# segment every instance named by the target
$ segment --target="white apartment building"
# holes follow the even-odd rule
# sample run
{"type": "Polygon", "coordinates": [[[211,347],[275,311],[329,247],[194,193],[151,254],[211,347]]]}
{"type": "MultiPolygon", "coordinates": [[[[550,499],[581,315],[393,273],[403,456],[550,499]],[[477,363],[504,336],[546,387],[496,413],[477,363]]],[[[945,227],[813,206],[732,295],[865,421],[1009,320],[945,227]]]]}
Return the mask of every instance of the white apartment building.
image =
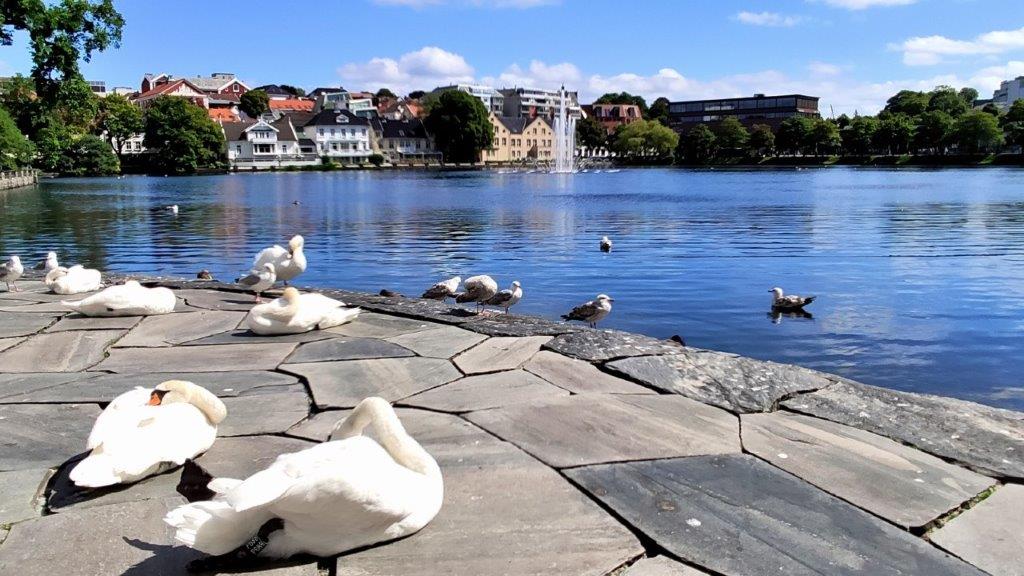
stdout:
{"type": "Polygon", "coordinates": [[[1024,76],[1020,76],[1014,79],[1001,82],[1000,88],[994,91],[993,96],[993,103],[1003,109],[1008,109],[1016,101],[1024,98],[1024,76]]]}
{"type": "MultiPolygon", "coordinates": [[[[541,116],[551,119],[555,117],[560,103],[560,96],[559,91],[525,88],[509,88],[500,90],[504,97],[503,112],[499,114],[507,117],[520,118],[529,118],[541,116]]],[[[582,118],[582,111],[578,101],[577,92],[567,92],[565,96],[569,114],[578,118],[582,118]]]]}
{"type": "Polygon", "coordinates": [[[504,107],[504,95],[499,91],[489,86],[461,84],[452,85],[435,88],[431,94],[439,94],[442,92],[450,90],[456,90],[468,93],[480,99],[488,110],[498,115],[502,115],[504,107]]]}
{"type": "Polygon", "coordinates": [[[288,117],[284,117],[272,123],[262,119],[256,121],[230,122],[223,124],[227,146],[227,154],[230,165],[237,169],[264,169],[278,167],[317,165],[320,161],[313,142],[300,137],[288,117]]]}
{"type": "Polygon", "coordinates": [[[326,109],[319,112],[308,121],[303,128],[304,135],[314,143],[319,156],[343,163],[362,163],[367,161],[369,156],[374,153],[371,144],[370,119],[359,117],[347,109],[326,109]]]}

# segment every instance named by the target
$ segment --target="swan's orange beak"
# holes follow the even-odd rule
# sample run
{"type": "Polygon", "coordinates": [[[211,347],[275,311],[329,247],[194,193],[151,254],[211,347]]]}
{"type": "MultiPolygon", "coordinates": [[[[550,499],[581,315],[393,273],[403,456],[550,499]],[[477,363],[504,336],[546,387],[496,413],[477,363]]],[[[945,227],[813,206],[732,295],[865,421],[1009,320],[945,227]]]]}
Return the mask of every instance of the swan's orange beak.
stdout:
{"type": "Polygon", "coordinates": [[[160,405],[162,401],[161,395],[156,391],[152,392],[149,400],[146,405],[155,406],[160,405]]]}

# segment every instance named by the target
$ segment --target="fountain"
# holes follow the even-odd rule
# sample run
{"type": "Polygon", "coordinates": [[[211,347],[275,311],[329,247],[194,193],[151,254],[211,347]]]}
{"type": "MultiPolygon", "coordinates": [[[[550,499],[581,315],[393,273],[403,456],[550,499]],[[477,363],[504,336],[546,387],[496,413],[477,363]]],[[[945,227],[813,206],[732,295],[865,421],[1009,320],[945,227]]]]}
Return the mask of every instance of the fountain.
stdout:
{"type": "Polygon", "coordinates": [[[559,105],[553,126],[555,134],[554,143],[554,161],[551,169],[551,173],[576,173],[575,145],[576,117],[570,114],[566,102],[566,92],[564,86],[559,90],[559,105]]]}

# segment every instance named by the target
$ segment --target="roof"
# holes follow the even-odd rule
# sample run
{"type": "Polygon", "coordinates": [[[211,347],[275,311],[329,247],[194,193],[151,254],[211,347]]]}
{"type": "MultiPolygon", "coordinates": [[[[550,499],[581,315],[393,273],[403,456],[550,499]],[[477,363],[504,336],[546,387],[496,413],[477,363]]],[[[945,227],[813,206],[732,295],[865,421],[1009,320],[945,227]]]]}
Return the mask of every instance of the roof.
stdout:
{"type": "Polygon", "coordinates": [[[345,88],[339,87],[318,87],[309,93],[310,96],[315,97],[321,94],[325,93],[329,93],[346,92],[345,88]]]}
{"type": "Polygon", "coordinates": [[[272,123],[271,126],[277,129],[278,133],[277,137],[278,141],[298,141],[296,133],[288,117],[282,117],[282,118],[272,123]]]}
{"type": "Polygon", "coordinates": [[[677,104],[700,103],[710,102],[729,101],[751,100],[772,99],[790,97],[819,101],[819,97],[811,96],[800,94],[790,94],[772,95],[756,94],[751,96],[737,97],[703,99],[699,100],[673,101],[669,104],[677,104]]]}
{"type": "Polygon", "coordinates": [[[225,139],[228,141],[234,141],[243,140],[242,134],[250,127],[257,123],[254,121],[240,121],[236,122],[223,122],[222,125],[225,135],[225,139]]]}
{"type": "Polygon", "coordinates": [[[233,122],[238,122],[240,117],[230,109],[226,108],[209,108],[208,113],[210,118],[216,121],[233,122]]]}
{"type": "Polygon", "coordinates": [[[225,103],[236,104],[240,102],[240,98],[239,94],[229,93],[208,94],[208,98],[211,104],[220,103],[225,103]]]}
{"type": "Polygon", "coordinates": [[[507,128],[512,133],[522,133],[530,121],[530,118],[497,116],[497,120],[507,128]]]}
{"type": "Polygon", "coordinates": [[[360,117],[347,110],[325,109],[318,113],[305,124],[305,126],[324,126],[351,125],[368,126],[370,121],[366,118],[360,117]]]}
{"type": "Polygon", "coordinates": [[[382,138],[428,138],[427,133],[422,121],[417,119],[413,120],[404,120],[374,119],[373,124],[374,130],[380,134],[382,138]]]}
{"type": "Polygon", "coordinates": [[[373,93],[367,92],[350,92],[352,99],[372,99],[375,97],[373,93]]]}
{"type": "Polygon", "coordinates": [[[197,92],[202,93],[202,90],[186,79],[178,79],[167,83],[161,84],[137,96],[135,100],[144,100],[172,92],[178,88],[183,84],[187,85],[197,92]]]}
{"type": "Polygon", "coordinates": [[[304,126],[317,114],[311,111],[290,110],[288,111],[282,111],[282,116],[289,118],[294,126],[304,126]]]}
{"type": "Polygon", "coordinates": [[[220,90],[232,83],[236,81],[245,85],[232,74],[224,74],[207,77],[201,76],[190,77],[184,78],[197,87],[202,91],[215,92],[220,90]]]}
{"type": "Polygon", "coordinates": [[[289,97],[293,96],[293,94],[285,90],[279,85],[273,84],[265,85],[254,88],[254,90],[260,90],[265,92],[270,96],[285,96],[289,97]]]}
{"type": "Polygon", "coordinates": [[[269,106],[271,110],[289,110],[312,111],[316,103],[308,99],[290,98],[286,99],[273,99],[269,100],[269,106]]]}

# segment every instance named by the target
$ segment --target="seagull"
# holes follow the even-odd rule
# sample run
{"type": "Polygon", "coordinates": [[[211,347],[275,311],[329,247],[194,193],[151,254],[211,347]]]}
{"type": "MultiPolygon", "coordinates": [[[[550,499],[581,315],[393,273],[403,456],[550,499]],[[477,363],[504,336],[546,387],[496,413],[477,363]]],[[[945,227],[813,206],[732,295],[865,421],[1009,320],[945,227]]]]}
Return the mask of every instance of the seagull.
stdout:
{"type": "Polygon", "coordinates": [[[455,297],[457,288],[461,282],[461,276],[455,276],[447,280],[439,282],[424,292],[421,298],[436,300],[444,300],[450,297],[455,297]]]}
{"type": "Polygon", "coordinates": [[[772,309],[781,311],[792,310],[799,310],[811,303],[815,300],[816,296],[810,296],[784,295],[782,288],[776,287],[769,291],[773,293],[772,302],[772,309]]]}
{"type": "Polygon", "coordinates": [[[177,204],[166,206],[165,209],[171,212],[172,214],[177,215],[179,212],[179,208],[177,204]]]}
{"type": "Polygon", "coordinates": [[[513,281],[509,289],[502,290],[485,302],[485,304],[504,308],[506,314],[509,314],[509,308],[519,302],[523,295],[523,291],[519,281],[513,281]]]}
{"type": "Polygon", "coordinates": [[[610,252],[612,248],[612,242],[607,236],[603,236],[600,241],[600,248],[602,252],[610,252]]]}
{"type": "Polygon", "coordinates": [[[207,269],[202,269],[197,273],[196,277],[198,280],[211,281],[214,279],[211,273],[207,269]]]}
{"type": "Polygon", "coordinates": [[[47,253],[46,258],[35,265],[33,270],[42,270],[48,273],[59,266],[57,256],[55,252],[52,251],[47,253]]]}
{"type": "Polygon", "coordinates": [[[271,263],[265,263],[261,269],[252,269],[249,274],[236,280],[238,284],[254,292],[255,294],[255,302],[260,303],[261,299],[260,294],[273,286],[277,279],[275,272],[275,266],[271,263]]]}
{"type": "Polygon", "coordinates": [[[456,303],[476,302],[479,313],[486,308],[486,302],[498,293],[497,284],[490,276],[484,275],[480,275],[468,278],[464,283],[465,292],[456,296],[456,303]]]}
{"type": "Polygon", "coordinates": [[[13,254],[6,263],[0,265],[0,281],[4,281],[7,285],[8,291],[16,292],[20,291],[15,284],[16,280],[21,277],[24,272],[24,268],[19,257],[13,254]]]}
{"type": "Polygon", "coordinates": [[[588,323],[592,328],[596,328],[596,324],[607,316],[611,312],[613,299],[604,294],[599,294],[595,299],[576,307],[569,313],[561,317],[566,320],[578,320],[588,323]]]}

